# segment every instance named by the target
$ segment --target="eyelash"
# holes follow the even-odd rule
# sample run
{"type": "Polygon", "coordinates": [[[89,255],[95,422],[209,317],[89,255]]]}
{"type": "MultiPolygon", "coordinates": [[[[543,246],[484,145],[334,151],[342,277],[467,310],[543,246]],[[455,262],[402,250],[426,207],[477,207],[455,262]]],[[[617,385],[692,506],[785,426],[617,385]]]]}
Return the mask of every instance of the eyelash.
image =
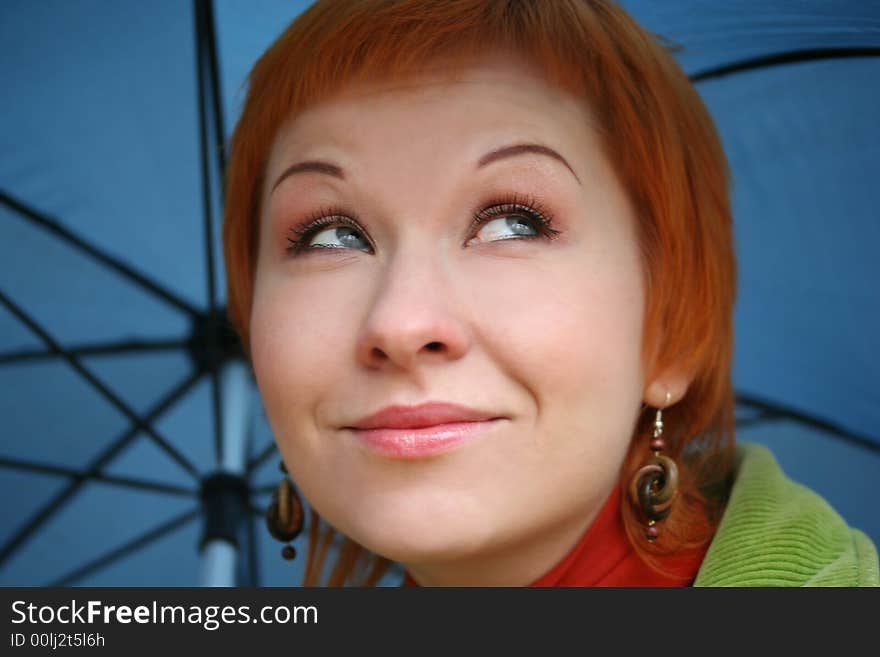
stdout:
{"type": "MultiPolygon", "coordinates": [[[[561,231],[554,229],[554,221],[552,216],[535,197],[514,194],[497,198],[475,213],[469,227],[469,234],[474,235],[483,224],[499,217],[520,215],[532,221],[538,233],[533,236],[517,236],[498,241],[545,238],[552,241],[561,231]]],[[[290,229],[288,254],[297,255],[310,250],[333,247],[307,246],[309,240],[323,228],[341,225],[351,227],[366,236],[357,219],[349,217],[343,209],[334,207],[318,210],[300,223],[290,229]]]]}
{"type": "Polygon", "coordinates": [[[529,239],[544,238],[550,240],[554,239],[561,231],[554,229],[554,220],[552,215],[535,197],[523,195],[514,194],[496,199],[483,209],[475,213],[469,229],[470,234],[475,233],[482,225],[495,218],[514,215],[522,215],[533,222],[538,234],[534,236],[521,236],[507,239],[529,239]]]}
{"type": "Polygon", "coordinates": [[[343,213],[346,211],[334,207],[317,211],[302,222],[290,229],[291,236],[287,238],[290,245],[287,248],[287,252],[292,255],[297,255],[309,250],[333,247],[311,247],[307,246],[308,241],[323,228],[331,226],[342,225],[348,226],[363,233],[361,226],[356,220],[350,218],[343,213]]]}

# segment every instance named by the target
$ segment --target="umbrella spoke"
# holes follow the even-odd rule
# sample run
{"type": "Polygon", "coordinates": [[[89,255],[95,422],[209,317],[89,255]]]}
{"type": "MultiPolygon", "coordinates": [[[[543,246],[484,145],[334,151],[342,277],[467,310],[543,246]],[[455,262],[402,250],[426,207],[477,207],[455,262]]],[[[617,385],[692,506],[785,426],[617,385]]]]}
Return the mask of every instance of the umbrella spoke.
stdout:
{"type": "Polygon", "coordinates": [[[116,476],[95,472],[80,471],[72,468],[5,457],[0,456],[0,467],[10,469],[22,470],[66,477],[75,480],[90,479],[119,486],[189,497],[194,497],[198,495],[197,490],[160,482],[136,478],[116,476]]]}
{"type": "Polygon", "coordinates": [[[821,430],[841,440],[869,450],[876,453],[880,453],[880,440],[867,436],[859,435],[840,426],[792,408],[745,393],[737,392],[736,397],[736,402],[759,410],[763,413],[757,418],[752,418],[739,422],[737,426],[745,426],[765,421],[780,419],[792,421],[821,430]]]}
{"type": "Polygon", "coordinates": [[[199,311],[182,298],[163,286],[96,246],[87,242],[62,225],[58,221],[38,212],[0,189],[0,202],[18,214],[53,233],[68,243],[89,255],[97,261],[122,275],[127,279],[166,302],[193,317],[199,316],[199,311]]]}
{"type": "Polygon", "coordinates": [[[276,452],[277,450],[275,443],[270,441],[257,456],[250,460],[247,465],[247,473],[250,474],[276,452]]]}
{"type": "Polygon", "coordinates": [[[277,486],[275,485],[265,485],[257,487],[251,489],[251,495],[258,495],[271,494],[276,490],[277,486]]]}
{"type": "MultiPolygon", "coordinates": [[[[127,340],[115,342],[79,345],[66,348],[66,352],[74,356],[82,356],[150,352],[175,350],[188,347],[188,341],[179,339],[167,339],[165,340],[127,340]]],[[[0,365],[39,360],[57,359],[61,355],[56,352],[37,349],[24,349],[0,354],[0,365]]]]}
{"type": "Polygon", "coordinates": [[[703,70],[690,75],[690,79],[694,82],[698,82],[731,74],[784,64],[819,60],[861,57],[872,57],[880,55],[880,48],[873,47],[862,47],[860,48],[835,48],[800,50],[755,57],[703,70]]]}
{"type": "MultiPolygon", "coordinates": [[[[49,519],[63,507],[92,475],[98,472],[138,435],[138,427],[132,426],[108,446],[86,469],[83,477],[72,481],[35,513],[31,517],[16,534],[9,539],[0,550],[0,566],[26,541],[41,524],[49,519]]],[[[192,373],[149,410],[144,419],[150,422],[156,420],[193,387],[201,377],[202,371],[192,373]]]]}
{"type": "Polygon", "coordinates": [[[200,514],[200,508],[195,508],[184,513],[128,542],[106,553],[100,557],[72,571],[53,582],[48,586],[67,586],[100,569],[109,565],[135,551],[144,547],[183,526],[200,514]]]}
{"type": "Polygon", "coordinates": [[[736,420],[736,428],[743,428],[762,424],[780,419],[778,415],[769,413],[762,413],[749,417],[736,420]]]}
{"type": "Polygon", "coordinates": [[[67,352],[40,326],[0,290],[0,302],[5,306],[45,342],[50,350],[60,355],[103,396],[141,430],[145,432],[156,444],[191,475],[198,477],[198,471],[193,464],[165,439],[159,435],[149,423],[140,417],[120,398],[104,384],[74,356],[67,352]]]}
{"type": "Polygon", "coordinates": [[[212,0],[195,0],[201,7],[203,45],[206,49],[206,61],[209,71],[212,94],[212,109],[214,116],[214,153],[220,174],[221,192],[225,185],[225,177],[226,165],[224,144],[225,140],[225,125],[221,100],[222,96],[219,72],[219,64],[216,41],[216,23],[214,17],[212,0]]]}
{"type": "MultiPolygon", "coordinates": [[[[204,241],[206,262],[208,313],[211,318],[216,316],[215,268],[211,178],[209,161],[208,112],[209,101],[205,95],[210,95],[214,111],[213,122],[215,129],[215,136],[214,153],[223,147],[221,117],[217,112],[219,108],[219,90],[216,72],[216,61],[211,61],[212,55],[216,60],[216,52],[211,52],[213,45],[213,21],[210,3],[203,0],[194,0],[196,57],[201,173],[202,182],[204,241]]],[[[208,332],[206,346],[209,358],[214,426],[215,457],[218,464],[222,461],[223,420],[221,411],[222,403],[219,376],[217,369],[218,357],[217,333],[213,330],[208,332]]],[[[218,169],[218,180],[223,181],[223,170],[218,169]]]]}

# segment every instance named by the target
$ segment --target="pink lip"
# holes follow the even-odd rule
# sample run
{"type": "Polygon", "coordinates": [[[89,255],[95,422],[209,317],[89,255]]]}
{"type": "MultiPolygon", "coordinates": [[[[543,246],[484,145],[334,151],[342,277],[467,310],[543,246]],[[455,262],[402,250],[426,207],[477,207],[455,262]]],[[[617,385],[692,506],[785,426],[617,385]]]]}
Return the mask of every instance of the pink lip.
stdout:
{"type": "Polygon", "coordinates": [[[502,419],[491,414],[452,404],[432,402],[414,406],[390,406],[360,420],[354,426],[345,428],[352,430],[356,437],[381,454],[390,458],[415,459],[441,454],[484,433],[502,419]]]}

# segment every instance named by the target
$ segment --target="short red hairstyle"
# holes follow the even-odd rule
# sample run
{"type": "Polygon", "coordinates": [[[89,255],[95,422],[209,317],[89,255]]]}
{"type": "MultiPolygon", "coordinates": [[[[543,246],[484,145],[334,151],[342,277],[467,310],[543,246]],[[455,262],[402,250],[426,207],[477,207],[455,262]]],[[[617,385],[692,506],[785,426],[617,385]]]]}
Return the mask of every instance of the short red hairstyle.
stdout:
{"type": "MultiPolygon", "coordinates": [[[[439,63],[452,74],[491,52],[511,51],[537,66],[549,82],[583,100],[597,124],[605,151],[636,210],[646,293],[643,356],[647,381],[674,367],[693,377],[685,398],[664,412],[667,453],[678,459],[681,472],[680,496],[656,543],[646,542],[636,510],[626,503],[622,510],[630,539],[643,558],[659,569],[673,570],[677,555],[705,548],[714,533],[724,502],[724,489],[733,465],[734,405],[731,375],[736,268],[733,248],[727,163],[714,125],[698,93],[663,44],[640,27],[622,8],[607,0],[327,0],[319,0],[296,19],[260,58],[250,74],[248,94],[231,142],[223,233],[230,317],[249,355],[249,330],[258,242],[261,190],[270,149],[282,123],[353,82],[405,79],[439,63]]],[[[328,583],[355,582],[355,564],[364,565],[372,557],[346,537],[328,583]]],[[[649,409],[640,419],[620,479],[623,488],[646,454],[652,417],[649,409]]],[[[328,528],[320,540],[316,521],[312,526],[306,584],[318,583],[333,529],[328,528]]],[[[362,582],[374,583],[380,571],[374,567],[362,582]]]]}

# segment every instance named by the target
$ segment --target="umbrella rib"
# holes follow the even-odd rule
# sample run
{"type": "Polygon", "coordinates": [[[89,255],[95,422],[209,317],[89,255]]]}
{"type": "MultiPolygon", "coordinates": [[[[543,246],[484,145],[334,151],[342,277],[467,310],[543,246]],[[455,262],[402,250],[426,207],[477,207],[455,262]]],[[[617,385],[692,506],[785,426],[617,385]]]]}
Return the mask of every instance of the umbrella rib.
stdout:
{"type": "Polygon", "coordinates": [[[880,48],[874,47],[855,47],[853,48],[827,48],[799,50],[754,57],[706,69],[690,75],[690,79],[694,82],[699,82],[728,75],[786,64],[820,60],[865,57],[874,57],[880,55],[880,48]]]}
{"type": "Polygon", "coordinates": [[[67,477],[75,480],[84,479],[90,479],[119,486],[189,497],[198,496],[198,491],[180,486],[138,478],[116,476],[95,472],[91,473],[60,466],[0,456],[0,467],[10,469],[23,470],[67,477]]]}
{"type": "Polygon", "coordinates": [[[264,462],[274,453],[277,451],[275,443],[270,441],[263,449],[260,453],[248,462],[246,467],[246,471],[249,475],[264,462]]]}
{"type": "MultiPolygon", "coordinates": [[[[752,424],[765,420],[780,419],[792,420],[801,424],[815,428],[832,435],[841,440],[871,451],[880,454],[880,441],[867,436],[859,435],[840,426],[822,419],[762,398],[747,393],[737,392],[735,402],[764,411],[761,418],[752,420],[752,424]]],[[[740,424],[740,426],[747,426],[747,424],[740,424]]]]}
{"type": "Polygon", "coordinates": [[[157,433],[155,429],[151,426],[95,376],[89,369],[82,365],[76,357],[68,353],[40,326],[0,290],[0,302],[4,305],[46,343],[47,347],[52,351],[60,355],[85,379],[133,423],[142,430],[164,451],[176,462],[195,478],[200,477],[197,469],[187,458],[157,433]]]}
{"type": "Polygon", "coordinates": [[[195,508],[181,514],[126,543],[108,552],[94,560],[72,571],[53,582],[48,586],[67,586],[100,569],[109,565],[136,550],[144,547],[183,526],[199,515],[201,509],[195,508]]]}
{"type": "MultiPolygon", "coordinates": [[[[127,353],[138,353],[175,350],[189,346],[188,341],[179,339],[151,340],[139,340],[135,339],[104,343],[85,344],[66,348],[67,353],[76,356],[101,355],[127,353]]],[[[0,365],[12,364],[29,361],[53,359],[59,358],[61,354],[40,349],[23,349],[15,351],[0,353],[0,365]]]]}
{"type": "Polygon", "coordinates": [[[781,419],[778,415],[767,413],[762,413],[756,416],[736,420],[736,428],[743,428],[758,425],[776,420],[781,419]]]}
{"type": "Polygon", "coordinates": [[[0,202],[22,216],[53,233],[68,243],[86,253],[100,263],[121,274],[129,280],[163,300],[194,318],[200,315],[200,311],[171,291],[93,244],[90,244],[54,219],[33,209],[0,189],[0,202]]]}
{"type": "Polygon", "coordinates": [[[214,115],[215,149],[214,149],[220,173],[221,188],[224,192],[221,197],[225,197],[225,177],[226,165],[224,143],[225,145],[225,125],[221,100],[221,85],[219,75],[219,62],[216,41],[216,23],[214,17],[212,0],[206,0],[203,7],[204,33],[206,40],[208,63],[212,88],[212,103],[214,115]]]}
{"type": "Polygon", "coordinates": [[[251,495],[262,495],[269,494],[273,493],[276,489],[278,485],[267,484],[269,485],[263,485],[256,487],[251,488],[251,495]]]}
{"type": "MultiPolygon", "coordinates": [[[[71,481],[66,487],[35,513],[29,519],[16,534],[9,539],[0,550],[0,566],[4,563],[20,545],[24,543],[37,528],[61,509],[65,503],[69,502],[86,481],[91,474],[97,472],[138,435],[137,427],[130,426],[121,436],[113,441],[85,470],[85,477],[71,481]]],[[[159,417],[192,388],[202,375],[201,370],[192,373],[144,415],[147,421],[153,421],[159,417]]]]}
{"type": "MultiPolygon", "coordinates": [[[[205,50],[208,46],[204,35],[207,30],[204,24],[206,19],[205,3],[200,0],[194,0],[196,60],[198,95],[199,134],[203,205],[203,221],[207,276],[208,313],[212,321],[216,321],[216,306],[214,244],[211,195],[211,186],[208,150],[206,84],[210,84],[205,79],[205,50]]],[[[222,405],[219,375],[217,368],[217,331],[209,330],[206,336],[206,346],[210,370],[212,407],[214,423],[214,437],[215,457],[218,464],[222,461],[222,440],[223,430],[221,409],[222,405]]],[[[215,116],[215,124],[219,118],[215,116]]]]}

